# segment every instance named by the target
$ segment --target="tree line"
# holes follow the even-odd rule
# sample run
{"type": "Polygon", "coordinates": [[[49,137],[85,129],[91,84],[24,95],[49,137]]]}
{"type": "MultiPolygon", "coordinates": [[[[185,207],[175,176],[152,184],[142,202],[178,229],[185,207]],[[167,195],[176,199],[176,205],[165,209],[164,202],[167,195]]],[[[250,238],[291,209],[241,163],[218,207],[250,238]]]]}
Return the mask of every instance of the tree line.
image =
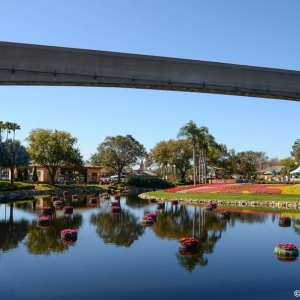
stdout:
{"type": "MultiPolygon", "coordinates": [[[[96,152],[92,154],[88,162],[95,166],[102,166],[118,174],[119,183],[123,170],[137,164],[141,159],[145,159],[145,165],[158,174],[165,174],[170,166],[175,167],[180,178],[184,179],[189,174],[193,174],[195,184],[198,177],[200,182],[208,177],[208,172],[217,171],[224,173],[242,173],[249,177],[255,175],[258,169],[262,169],[267,166],[280,164],[283,166],[282,175],[288,174],[300,160],[300,139],[296,141],[292,147],[291,156],[280,161],[276,158],[269,159],[265,152],[245,151],[236,153],[234,149],[228,149],[226,145],[217,142],[206,126],[199,126],[192,120],[179,129],[177,138],[159,142],[147,153],[146,148],[129,134],[125,136],[107,136],[103,142],[98,145],[96,152]]],[[[15,131],[21,129],[19,124],[0,121],[0,167],[10,169],[11,175],[20,167],[28,167],[30,163],[41,165],[47,169],[52,184],[55,184],[55,174],[60,166],[71,166],[75,169],[80,170],[84,164],[83,158],[76,144],[78,140],[69,133],[65,131],[52,130],[39,128],[31,130],[26,140],[27,147],[23,146],[20,141],[15,139],[15,131]]],[[[14,183],[14,176],[11,176],[11,183],[14,183]]],[[[19,173],[17,177],[23,177],[19,173]]]]}

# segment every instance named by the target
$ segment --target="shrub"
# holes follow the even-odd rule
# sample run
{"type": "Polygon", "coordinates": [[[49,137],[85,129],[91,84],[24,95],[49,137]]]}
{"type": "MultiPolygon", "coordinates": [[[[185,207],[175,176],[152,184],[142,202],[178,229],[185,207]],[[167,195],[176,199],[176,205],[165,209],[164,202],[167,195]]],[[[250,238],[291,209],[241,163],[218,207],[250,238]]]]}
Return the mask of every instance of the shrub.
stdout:
{"type": "Polygon", "coordinates": [[[127,185],[138,187],[142,187],[161,188],[166,188],[174,186],[173,184],[167,181],[157,177],[151,177],[149,176],[145,177],[139,176],[141,177],[130,177],[128,180],[127,185]]]}

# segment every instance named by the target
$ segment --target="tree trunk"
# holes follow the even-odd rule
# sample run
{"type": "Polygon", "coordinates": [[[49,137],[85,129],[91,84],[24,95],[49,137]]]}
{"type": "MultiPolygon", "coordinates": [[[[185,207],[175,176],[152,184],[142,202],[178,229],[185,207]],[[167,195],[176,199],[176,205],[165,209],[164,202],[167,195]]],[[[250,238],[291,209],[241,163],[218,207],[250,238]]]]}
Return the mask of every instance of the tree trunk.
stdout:
{"type": "Polygon", "coordinates": [[[10,167],[11,177],[11,186],[13,186],[14,182],[14,167],[10,167]]]}

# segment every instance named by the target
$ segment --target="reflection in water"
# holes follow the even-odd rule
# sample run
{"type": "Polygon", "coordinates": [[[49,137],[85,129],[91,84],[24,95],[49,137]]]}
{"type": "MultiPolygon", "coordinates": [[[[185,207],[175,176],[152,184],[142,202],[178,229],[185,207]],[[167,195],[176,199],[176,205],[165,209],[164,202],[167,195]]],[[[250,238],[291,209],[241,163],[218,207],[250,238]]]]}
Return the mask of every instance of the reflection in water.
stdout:
{"type": "Polygon", "coordinates": [[[107,244],[114,244],[118,246],[122,246],[129,247],[138,237],[143,235],[145,229],[138,223],[139,219],[132,213],[128,210],[122,208],[118,214],[113,214],[110,212],[109,203],[107,203],[106,209],[97,214],[92,214],[90,217],[90,223],[95,226],[97,226],[96,231],[100,238],[107,244]]]}
{"type": "MultiPolygon", "coordinates": [[[[0,249],[4,252],[18,247],[19,242],[20,242],[26,237],[28,230],[28,221],[24,219],[19,220],[14,222],[13,217],[13,203],[10,203],[9,206],[10,210],[9,215],[9,220],[7,221],[0,221],[0,249]]],[[[6,208],[7,204],[5,204],[5,215],[6,213],[6,208]]]]}
{"type": "Polygon", "coordinates": [[[57,217],[56,214],[53,214],[51,224],[49,228],[45,229],[38,228],[36,220],[32,221],[30,225],[28,226],[29,230],[27,239],[25,243],[29,253],[37,255],[50,255],[52,252],[61,253],[67,250],[69,246],[60,242],[60,231],[67,228],[78,229],[82,226],[82,216],[78,214],[74,214],[71,216],[63,216],[57,217]]]}

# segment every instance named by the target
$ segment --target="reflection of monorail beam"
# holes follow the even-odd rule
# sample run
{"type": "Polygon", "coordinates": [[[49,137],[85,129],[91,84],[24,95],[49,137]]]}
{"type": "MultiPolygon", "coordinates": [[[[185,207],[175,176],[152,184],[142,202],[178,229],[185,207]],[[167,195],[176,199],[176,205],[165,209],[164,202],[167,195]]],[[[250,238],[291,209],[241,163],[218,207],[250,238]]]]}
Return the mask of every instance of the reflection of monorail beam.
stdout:
{"type": "Polygon", "coordinates": [[[300,101],[300,71],[247,66],[194,60],[141,55],[110,52],[24,44],[16,43],[0,42],[0,85],[86,86],[135,88],[209,93],[291,100],[300,101]]]}

